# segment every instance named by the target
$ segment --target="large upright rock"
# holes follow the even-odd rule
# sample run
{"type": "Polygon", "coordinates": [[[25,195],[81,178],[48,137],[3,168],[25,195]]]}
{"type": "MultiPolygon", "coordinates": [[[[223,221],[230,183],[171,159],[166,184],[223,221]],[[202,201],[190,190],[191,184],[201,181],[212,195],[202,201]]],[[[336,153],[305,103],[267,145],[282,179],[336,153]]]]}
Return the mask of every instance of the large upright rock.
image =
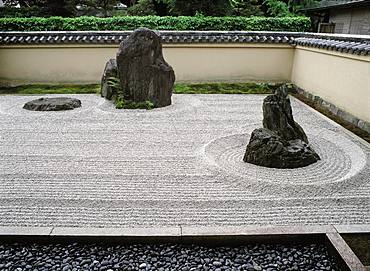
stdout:
{"type": "Polygon", "coordinates": [[[121,91],[125,100],[136,102],[142,102],[149,101],[153,103],[155,107],[163,107],[171,104],[171,100],[172,90],[175,79],[175,75],[172,68],[164,59],[162,53],[162,46],[160,37],[151,30],[144,28],[139,28],[133,32],[130,36],[121,43],[117,56],[118,75],[120,82],[121,91]]]}
{"type": "Polygon", "coordinates": [[[263,127],[272,131],[286,140],[290,140],[299,139],[307,143],[309,142],[305,133],[299,124],[294,121],[290,101],[288,95],[288,91],[285,85],[283,85],[276,91],[274,95],[270,95],[265,98],[263,102],[263,127]]]}
{"type": "Polygon", "coordinates": [[[316,152],[309,146],[307,137],[301,126],[294,121],[288,93],[286,86],[283,86],[276,90],[275,94],[267,96],[264,100],[263,105],[263,127],[253,131],[243,159],[246,162],[258,165],[275,168],[292,168],[303,167],[314,163],[320,159],[316,152]]]}
{"type": "Polygon", "coordinates": [[[101,83],[101,96],[106,98],[106,99],[110,100],[114,97],[117,96],[117,87],[119,87],[118,73],[117,68],[117,63],[115,59],[110,59],[106,64],[102,78],[101,83]],[[108,82],[112,80],[116,80],[117,84],[116,88],[112,86],[108,82]]]}

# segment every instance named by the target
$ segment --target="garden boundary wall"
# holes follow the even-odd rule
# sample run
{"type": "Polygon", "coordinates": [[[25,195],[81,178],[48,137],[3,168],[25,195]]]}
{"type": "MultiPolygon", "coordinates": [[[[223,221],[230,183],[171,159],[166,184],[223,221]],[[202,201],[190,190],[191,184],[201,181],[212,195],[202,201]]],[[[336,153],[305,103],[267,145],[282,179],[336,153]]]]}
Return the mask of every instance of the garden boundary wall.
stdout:
{"type": "MultiPolygon", "coordinates": [[[[237,81],[272,82],[292,82],[307,96],[327,107],[334,113],[366,131],[370,131],[370,36],[327,34],[280,32],[251,32],[235,31],[231,32],[213,31],[159,31],[163,44],[164,58],[174,67],[177,82],[233,82],[237,81]]],[[[71,83],[76,84],[99,83],[106,62],[115,56],[119,45],[132,31],[100,31],[98,32],[0,32],[0,85],[5,86],[40,83],[51,84],[71,83]]]]}

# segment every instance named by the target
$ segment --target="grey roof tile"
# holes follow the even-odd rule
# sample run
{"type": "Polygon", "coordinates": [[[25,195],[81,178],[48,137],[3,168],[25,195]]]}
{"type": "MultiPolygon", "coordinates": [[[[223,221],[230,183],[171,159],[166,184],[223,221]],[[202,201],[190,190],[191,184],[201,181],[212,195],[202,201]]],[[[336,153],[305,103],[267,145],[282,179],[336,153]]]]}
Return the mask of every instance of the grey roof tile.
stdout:
{"type": "MultiPolygon", "coordinates": [[[[272,32],[225,31],[157,31],[161,36],[164,43],[280,43],[325,49],[354,54],[369,55],[370,38],[361,36],[354,36],[332,35],[313,33],[272,32]]],[[[43,44],[47,43],[66,44],[90,43],[95,44],[118,44],[126,38],[132,31],[115,31],[111,32],[99,31],[78,31],[76,32],[0,32],[0,45],[21,44],[43,44]]]]}
{"type": "Polygon", "coordinates": [[[298,45],[304,46],[324,49],[348,53],[365,55],[369,55],[369,51],[366,48],[369,46],[370,42],[366,39],[358,41],[352,41],[340,39],[313,38],[307,37],[303,37],[299,38],[295,38],[295,44],[298,45]]]}

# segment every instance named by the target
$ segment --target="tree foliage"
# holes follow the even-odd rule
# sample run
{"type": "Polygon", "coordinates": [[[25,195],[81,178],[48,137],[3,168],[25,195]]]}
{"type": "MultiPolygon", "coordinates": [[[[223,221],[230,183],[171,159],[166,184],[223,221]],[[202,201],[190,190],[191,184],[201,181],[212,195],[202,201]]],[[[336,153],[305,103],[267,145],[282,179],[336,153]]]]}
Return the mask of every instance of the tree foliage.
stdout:
{"type": "Polygon", "coordinates": [[[271,16],[278,17],[293,16],[299,14],[300,9],[316,1],[317,0],[120,0],[122,1],[114,0],[5,0],[4,3],[8,6],[19,4],[22,9],[29,9],[34,11],[37,6],[40,10],[34,14],[42,14],[45,16],[61,16],[68,17],[86,15],[90,15],[108,17],[114,13],[114,6],[118,3],[122,3],[129,7],[128,12],[129,15],[145,16],[149,15],[170,16],[193,16],[197,15],[212,16],[227,16],[231,15],[242,16],[271,16]]]}
{"type": "Polygon", "coordinates": [[[292,16],[292,14],[289,10],[289,8],[287,4],[285,2],[276,0],[265,0],[264,3],[267,7],[268,8],[267,10],[269,14],[270,15],[276,17],[281,17],[292,16]]]}
{"type": "Polygon", "coordinates": [[[33,8],[38,7],[40,10],[40,12],[47,16],[63,16],[67,17],[73,15],[73,10],[72,10],[70,5],[69,0],[21,0],[17,1],[13,0],[5,0],[4,2],[6,6],[9,6],[18,5],[22,8],[33,8]]]}
{"type": "Polygon", "coordinates": [[[230,2],[233,12],[234,15],[241,16],[258,16],[263,15],[263,13],[261,9],[261,6],[258,0],[230,0],[230,2]]]}
{"type": "Polygon", "coordinates": [[[175,0],[170,2],[171,10],[173,15],[192,16],[196,15],[213,16],[224,16],[232,14],[232,8],[229,0],[201,0],[203,1],[195,0],[175,0]]]}
{"type": "Polygon", "coordinates": [[[138,3],[132,6],[128,9],[128,14],[131,15],[136,16],[140,16],[157,15],[156,11],[155,10],[155,6],[152,0],[139,0],[138,3]]]}
{"type": "Polygon", "coordinates": [[[66,17],[96,14],[97,12],[101,14],[105,17],[109,16],[117,3],[117,0],[23,0],[19,1],[11,0],[5,0],[5,5],[9,6],[13,6],[19,4],[20,8],[39,8],[42,13],[46,16],[62,16],[66,17]]]}
{"type": "Polygon", "coordinates": [[[13,6],[18,5],[22,8],[27,7],[37,6],[41,6],[45,4],[46,1],[44,0],[9,0],[5,0],[3,1],[6,6],[13,6]]]}
{"type": "Polygon", "coordinates": [[[117,4],[117,0],[66,0],[68,1],[68,5],[74,9],[74,14],[85,15],[99,14],[100,16],[107,17],[111,15],[115,5],[117,4]],[[76,8],[79,7],[79,10],[76,8]]]}
{"type": "Polygon", "coordinates": [[[300,15],[300,9],[307,6],[312,4],[318,1],[314,0],[264,0],[263,3],[267,8],[267,15],[279,17],[283,17],[290,16],[300,15]]]}

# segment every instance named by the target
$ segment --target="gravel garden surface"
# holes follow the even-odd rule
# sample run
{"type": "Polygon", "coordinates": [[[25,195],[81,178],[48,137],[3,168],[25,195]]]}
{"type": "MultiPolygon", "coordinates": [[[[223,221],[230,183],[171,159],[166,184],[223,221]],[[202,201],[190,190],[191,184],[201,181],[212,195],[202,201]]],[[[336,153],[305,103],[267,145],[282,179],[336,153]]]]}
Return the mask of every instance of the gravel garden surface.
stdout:
{"type": "Polygon", "coordinates": [[[370,224],[370,145],[350,134],[295,99],[291,97],[294,119],[304,128],[313,147],[322,158],[319,162],[300,169],[271,169],[244,163],[242,159],[251,132],[262,125],[262,102],[265,95],[174,95],[172,106],[151,110],[117,110],[108,102],[96,95],[67,95],[81,100],[83,107],[63,112],[33,112],[22,109],[24,103],[42,96],[0,96],[0,226],[96,227],[100,228],[131,227],[203,226],[290,225],[370,224]]]}

